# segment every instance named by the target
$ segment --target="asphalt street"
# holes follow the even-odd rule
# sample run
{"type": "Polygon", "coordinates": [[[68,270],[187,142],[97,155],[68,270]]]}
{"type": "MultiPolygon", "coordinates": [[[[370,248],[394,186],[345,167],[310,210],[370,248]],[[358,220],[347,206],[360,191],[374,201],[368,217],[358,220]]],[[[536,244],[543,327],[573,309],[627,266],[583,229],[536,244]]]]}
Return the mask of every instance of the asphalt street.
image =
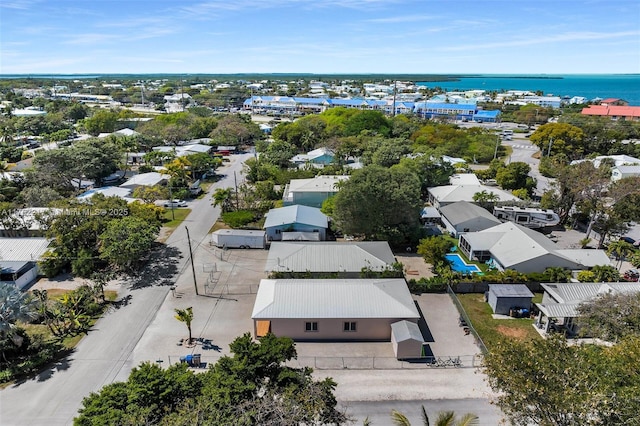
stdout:
{"type": "Polygon", "coordinates": [[[210,188],[207,195],[188,204],[192,211],[183,224],[167,239],[166,244],[173,259],[154,259],[155,263],[145,270],[152,284],[156,281],[165,285],[152,285],[144,286],[145,280],[139,280],[133,286],[123,282],[120,298],[129,301],[119,308],[108,313],[97,322],[95,326],[68,357],[35,377],[12,385],[0,392],[0,424],[5,425],[55,426],[72,424],[72,420],[81,406],[83,397],[114,381],[125,380],[134,366],[130,359],[133,350],[170,291],[168,284],[193,281],[188,261],[188,244],[185,225],[189,227],[194,253],[207,238],[208,232],[221,212],[212,206],[210,194],[217,188],[233,186],[241,181],[242,163],[253,154],[235,155],[231,164],[226,163],[218,172],[227,175],[210,188]],[[154,272],[156,268],[163,271],[170,271],[171,276],[155,277],[154,272]]]}

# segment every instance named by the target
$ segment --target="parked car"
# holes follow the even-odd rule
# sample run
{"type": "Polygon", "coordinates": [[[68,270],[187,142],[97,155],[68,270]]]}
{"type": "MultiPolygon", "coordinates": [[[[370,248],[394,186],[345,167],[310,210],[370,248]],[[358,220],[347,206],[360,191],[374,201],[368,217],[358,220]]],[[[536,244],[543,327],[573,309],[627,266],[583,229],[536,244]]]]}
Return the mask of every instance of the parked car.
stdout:
{"type": "Polygon", "coordinates": [[[162,205],[165,207],[185,207],[187,206],[187,202],[183,200],[174,199],[174,200],[167,201],[162,205]]]}
{"type": "Polygon", "coordinates": [[[625,236],[624,236],[620,238],[620,241],[623,241],[633,245],[634,244],[637,242],[632,238],[625,236]]]}
{"type": "Polygon", "coordinates": [[[640,272],[636,269],[631,269],[629,270],[628,270],[623,274],[623,278],[625,281],[636,282],[640,279],[640,272]]]}

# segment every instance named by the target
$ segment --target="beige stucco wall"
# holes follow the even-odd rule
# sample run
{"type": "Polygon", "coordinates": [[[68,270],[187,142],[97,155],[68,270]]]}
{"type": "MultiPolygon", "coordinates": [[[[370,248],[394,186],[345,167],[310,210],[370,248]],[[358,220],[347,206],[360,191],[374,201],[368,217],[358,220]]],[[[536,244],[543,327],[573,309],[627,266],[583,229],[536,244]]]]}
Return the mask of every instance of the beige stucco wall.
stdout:
{"type": "MultiPolygon", "coordinates": [[[[347,340],[390,341],[391,337],[391,324],[407,318],[368,318],[364,319],[271,319],[271,332],[277,336],[284,336],[292,338],[299,341],[310,340],[347,340]],[[344,322],[357,322],[356,332],[343,332],[344,322]],[[305,332],[305,322],[318,322],[318,332],[305,332]]],[[[406,319],[415,323],[418,319],[406,319]]]]}

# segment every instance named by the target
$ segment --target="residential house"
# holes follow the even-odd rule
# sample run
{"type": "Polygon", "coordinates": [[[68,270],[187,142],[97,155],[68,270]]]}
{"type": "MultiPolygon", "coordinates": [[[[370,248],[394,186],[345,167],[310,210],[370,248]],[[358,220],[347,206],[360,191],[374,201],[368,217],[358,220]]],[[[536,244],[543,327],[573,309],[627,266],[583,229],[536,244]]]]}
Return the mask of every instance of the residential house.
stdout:
{"type": "Polygon", "coordinates": [[[452,236],[457,237],[462,233],[467,232],[477,232],[501,224],[501,221],[485,209],[475,204],[465,201],[460,201],[440,207],[441,220],[446,229],[452,236]]]}
{"type": "Polygon", "coordinates": [[[391,325],[404,320],[415,323],[419,320],[419,314],[404,279],[384,279],[314,279],[298,280],[294,279],[276,280],[265,279],[261,280],[251,317],[254,322],[254,335],[259,338],[269,332],[279,336],[289,337],[298,341],[391,341],[391,325]]]}
{"type": "Polygon", "coordinates": [[[39,274],[38,262],[47,250],[50,242],[47,238],[0,238],[0,282],[13,285],[20,289],[26,288],[36,280],[39,274]]]}
{"type": "Polygon", "coordinates": [[[334,161],[335,153],[331,150],[327,148],[322,147],[314,150],[310,151],[306,154],[299,154],[293,157],[290,161],[295,164],[300,166],[308,164],[322,167],[330,164],[334,161]]]}
{"type": "Polygon", "coordinates": [[[497,202],[511,202],[520,201],[520,199],[509,192],[503,190],[498,188],[481,184],[475,175],[471,174],[463,174],[459,175],[453,175],[450,180],[451,184],[437,187],[428,188],[428,192],[429,202],[434,206],[439,209],[449,204],[462,201],[473,202],[475,194],[484,191],[497,197],[497,202]]]}
{"type": "Polygon", "coordinates": [[[291,205],[286,207],[271,209],[266,215],[266,219],[263,227],[266,231],[268,241],[278,241],[292,238],[313,241],[322,241],[326,239],[326,232],[328,228],[328,218],[317,208],[300,205],[291,205]]]}
{"type": "Polygon", "coordinates": [[[118,186],[121,188],[125,188],[128,189],[133,190],[138,187],[143,186],[148,186],[163,185],[167,183],[169,179],[169,175],[163,174],[156,172],[148,172],[134,175],[125,182],[118,186]]]}
{"type": "Polygon", "coordinates": [[[283,195],[283,205],[287,206],[296,204],[319,208],[326,199],[336,194],[339,189],[339,183],[347,180],[350,176],[325,175],[321,175],[308,179],[292,179],[285,187],[283,195]]]}
{"type": "Polygon", "coordinates": [[[636,121],[640,120],[640,106],[626,106],[604,105],[591,105],[582,109],[581,114],[583,115],[608,117],[612,120],[623,120],[636,121]]]}
{"type": "Polygon", "coordinates": [[[85,192],[76,197],[79,201],[89,201],[93,196],[97,194],[101,194],[106,197],[116,197],[124,199],[129,202],[136,200],[131,196],[133,189],[129,187],[122,187],[108,186],[106,187],[96,188],[85,192]]]}
{"type": "Polygon", "coordinates": [[[559,249],[554,242],[539,232],[511,222],[507,222],[478,232],[462,233],[459,238],[459,249],[470,259],[485,262],[499,270],[511,269],[523,273],[542,272],[549,267],[560,267],[572,270],[585,270],[597,265],[609,265],[610,261],[604,250],[576,249],[559,249]]]}
{"type": "Polygon", "coordinates": [[[611,181],[617,181],[625,178],[632,177],[636,177],[640,176],[640,164],[636,165],[625,165],[613,167],[611,171],[611,181]]]}
{"type": "Polygon", "coordinates": [[[396,260],[387,242],[383,241],[352,242],[317,242],[309,243],[292,241],[271,243],[268,257],[265,268],[266,272],[280,272],[307,273],[318,276],[335,275],[346,278],[360,278],[364,270],[369,270],[375,272],[380,272],[392,269],[396,260]]]}
{"type": "Polygon", "coordinates": [[[609,293],[622,294],[630,294],[640,292],[640,284],[636,282],[614,282],[610,283],[556,283],[542,284],[544,291],[542,302],[535,304],[539,311],[535,326],[547,333],[551,330],[566,332],[571,335],[575,335],[579,330],[574,318],[580,317],[577,309],[581,304],[590,301],[603,294],[609,293]]]}

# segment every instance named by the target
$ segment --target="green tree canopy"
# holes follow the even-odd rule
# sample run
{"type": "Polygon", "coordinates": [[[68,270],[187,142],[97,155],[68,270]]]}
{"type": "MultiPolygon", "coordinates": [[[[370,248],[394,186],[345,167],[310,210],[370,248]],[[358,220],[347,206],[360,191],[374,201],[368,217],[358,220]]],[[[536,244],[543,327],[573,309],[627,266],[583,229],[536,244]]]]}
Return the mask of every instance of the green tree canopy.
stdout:
{"type": "Polygon", "coordinates": [[[637,415],[640,405],[637,394],[640,390],[640,375],[636,366],[640,359],[640,340],[636,338],[626,339],[613,347],[589,345],[568,345],[566,340],[558,335],[542,340],[521,342],[504,340],[493,346],[491,351],[485,358],[485,368],[491,388],[498,394],[496,403],[512,424],[522,426],[534,424],[543,426],[610,425],[637,424],[637,415]]]}
{"type": "Polygon", "coordinates": [[[100,257],[118,268],[125,270],[130,270],[143,256],[149,252],[158,235],[159,227],[157,224],[138,217],[130,216],[124,216],[118,219],[109,221],[104,232],[99,237],[98,241],[100,257]]]}
{"type": "Polygon", "coordinates": [[[354,172],[350,179],[344,183],[334,200],[334,220],[338,228],[344,233],[362,235],[367,239],[378,240],[384,240],[393,239],[392,243],[399,244],[410,240],[418,223],[420,204],[420,181],[415,174],[403,168],[395,168],[389,169],[374,165],[354,172]]]}
{"type": "Polygon", "coordinates": [[[146,363],[135,369],[126,382],[109,384],[100,391],[84,399],[83,405],[74,421],[75,426],[113,424],[212,425],[237,425],[276,424],[286,426],[305,424],[346,424],[346,416],[336,408],[337,402],[333,394],[336,384],[330,379],[316,381],[311,377],[312,369],[297,369],[286,366],[286,362],[297,356],[293,340],[286,338],[279,338],[269,334],[256,343],[249,333],[234,340],[230,346],[233,356],[224,356],[205,373],[195,374],[188,370],[185,364],[174,365],[164,370],[155,365],[146,363]]]}

